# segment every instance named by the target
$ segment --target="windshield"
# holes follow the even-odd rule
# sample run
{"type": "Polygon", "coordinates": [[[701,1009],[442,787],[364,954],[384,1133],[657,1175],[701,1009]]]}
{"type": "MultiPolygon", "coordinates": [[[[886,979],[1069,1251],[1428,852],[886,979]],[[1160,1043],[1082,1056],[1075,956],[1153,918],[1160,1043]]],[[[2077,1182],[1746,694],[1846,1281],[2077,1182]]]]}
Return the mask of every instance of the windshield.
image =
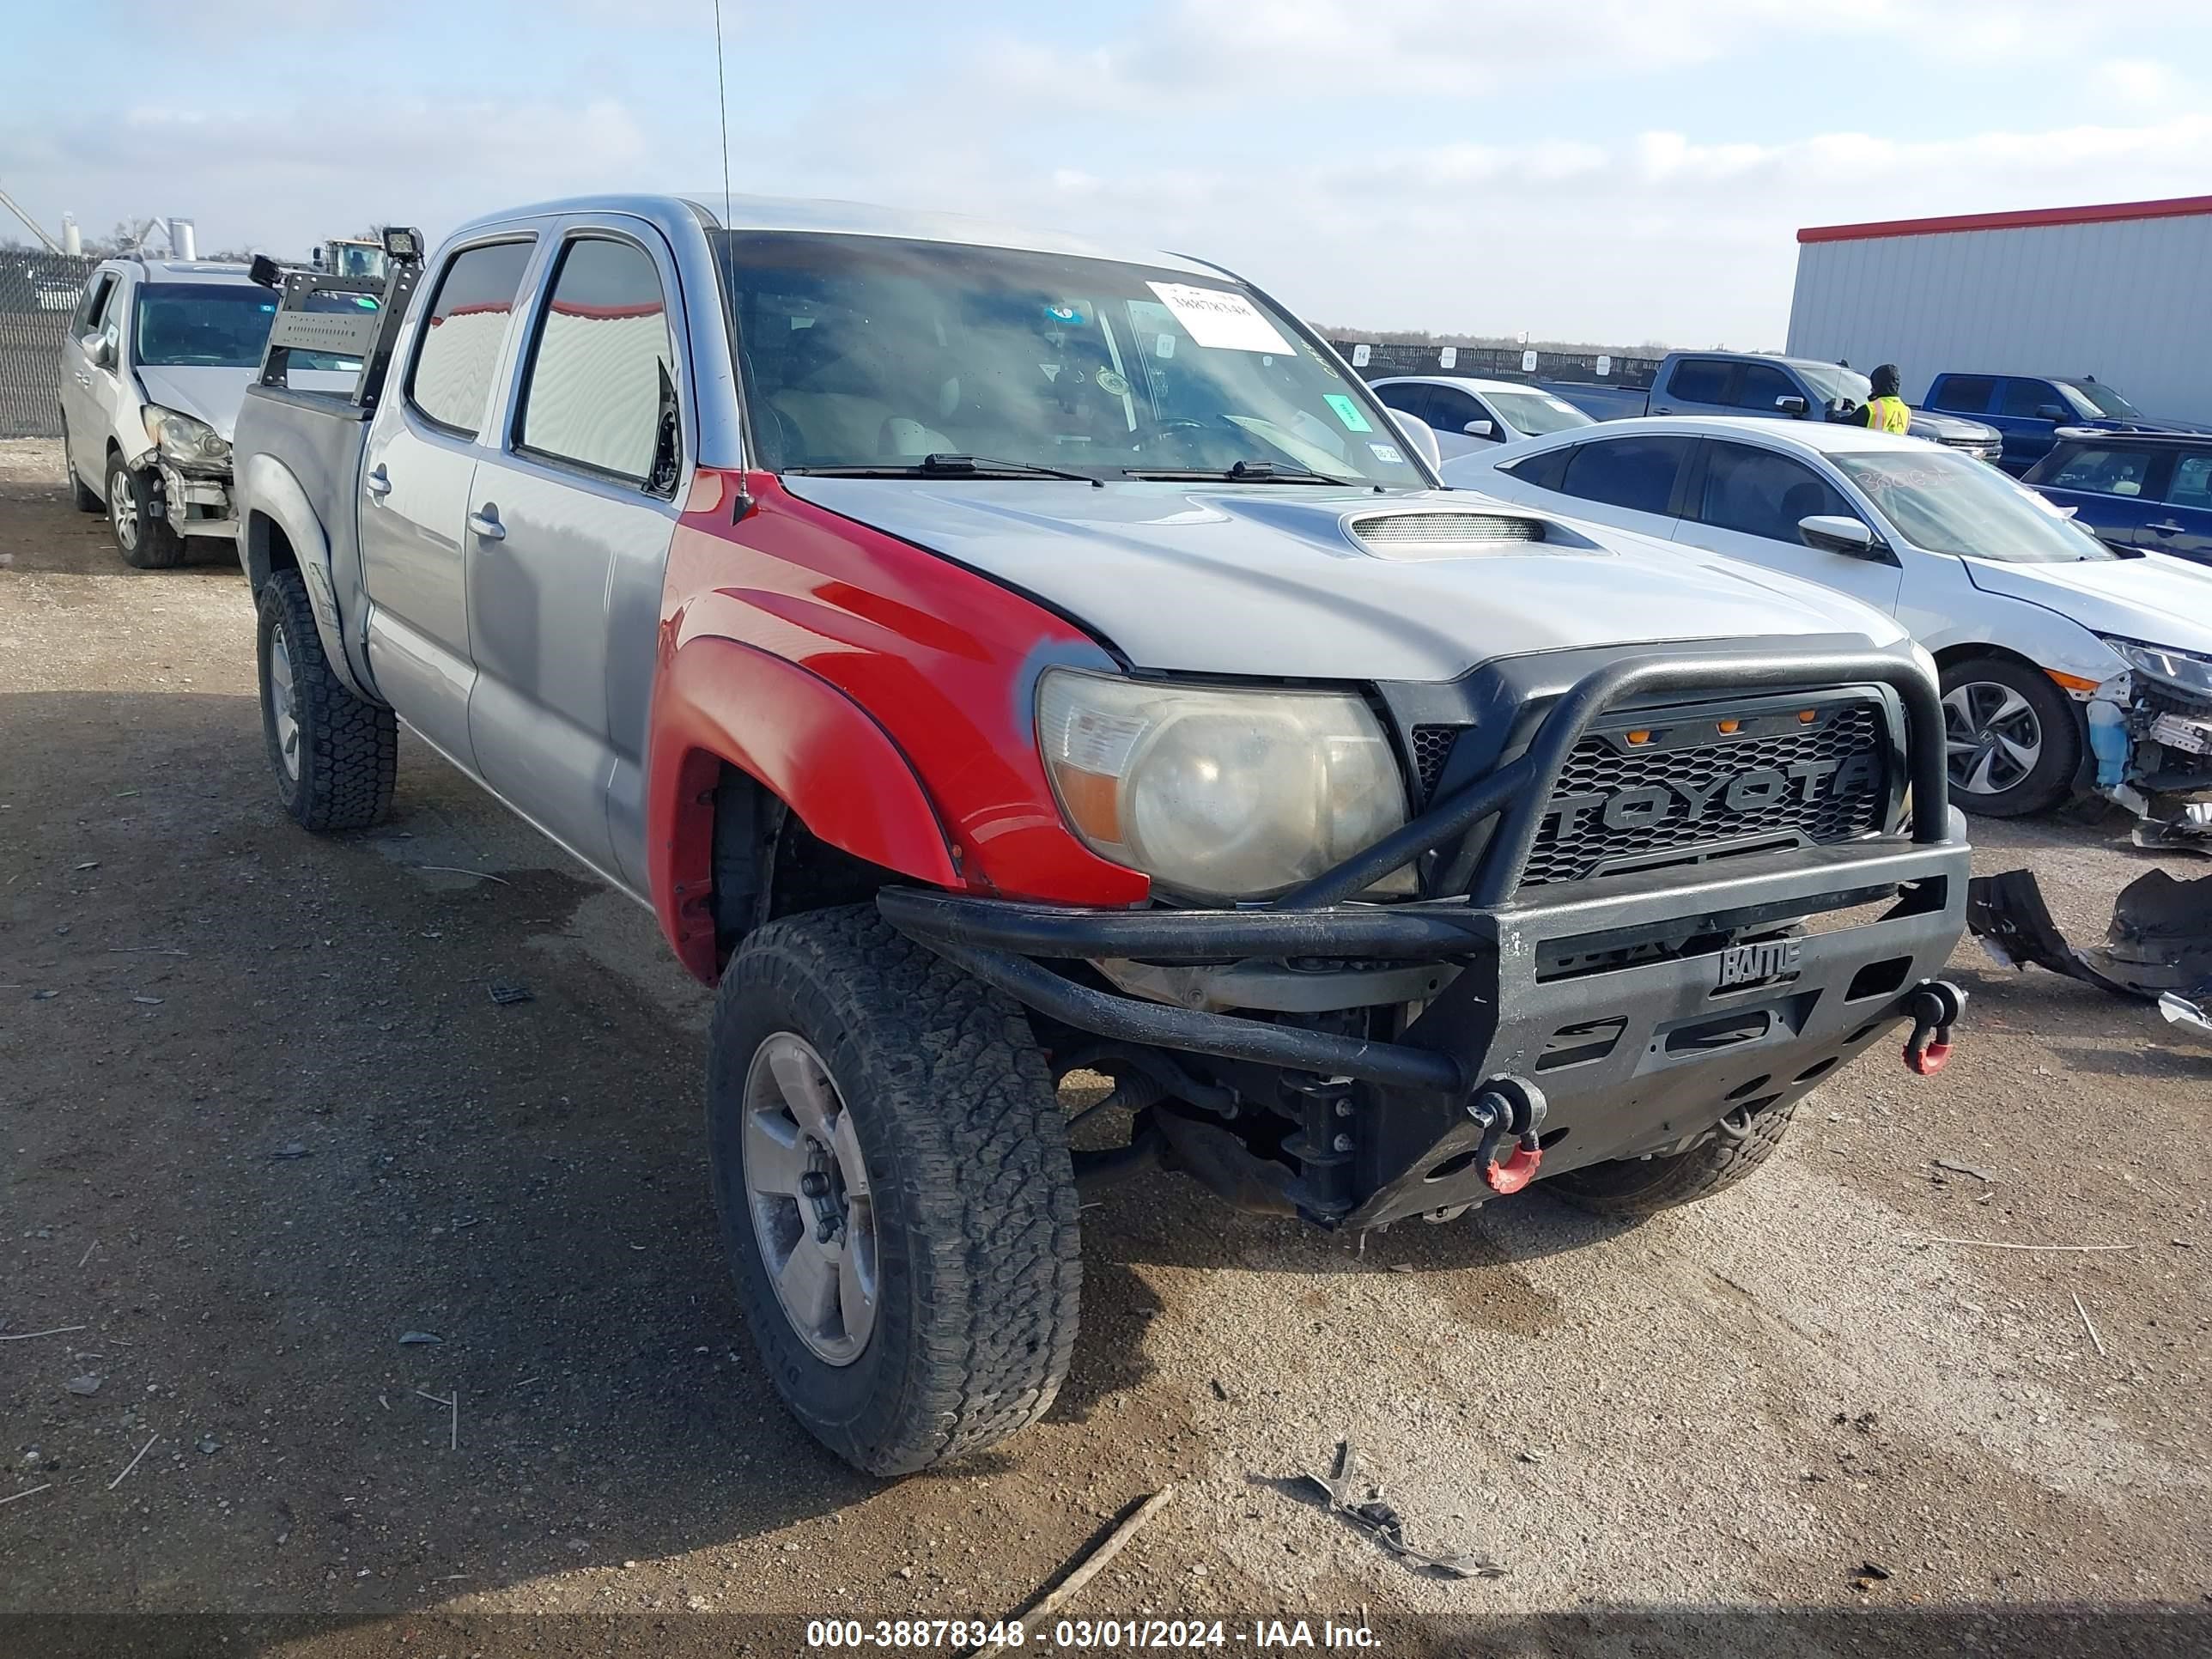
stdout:
{"type": "MultiPolygon", "coordinates": [[[[146,284],[139,289],[134,318],[133,362],[143,368],[185,367],[258,368],[278,307],[275,293],[252,284],[146,284]]],[[[358,371],[361,362],[327,353],[295,352],[292,367],[306,369],[358,371]]],[[[368,295],[316,295],[307,309],[376,308],[377,300],[368,295]]]]}
{"type": "Polygon", "coordinates": [[[1795,362],[1792,366],[1826,405],[1840,402],[1864,404],[1873,393],[1871,381],[1865,376],[1846,368],[1820,363],[1795,362]]]}
{"type": "Polygon", "coordinates": [[[2056,384],[2075,401],[2077,413],[2087,416],[2118,418],[2139,418],[2139,411],[2126,399],[2107,386],[2093,382],[2061,381],[2056,384]]]}
{"type": "Polygon", "coordinates": [[[933,455],[1105,478],[1159,473],[1224,475],[1241,464],[1255,480],[1302,473],[1410,489],[1426,485],[1388,417],[1290,319],[1230,279],[1069,256],[969,246],[836,234],[729,233],[718,239],[737,322],[749,418],[765,463],[778,471],[913,470],[933,455]]]}
{"type": "Polygon", "coordinates": [[[1908,542],[1927,550],[2002,562],[2069,562],[2114,557],[2093,534],[2057,514],[1996,469],[1983,462],[1929,445],[1926,455],[1888,451],[1837,453],[1830,458],[1908,542]]]}
{"type": "Polygon", "coordinates": [[[1500,416],[1516,429],[1525,435],[1539,435],[1595,423],[1590,416],[1561,399],[1543,393],[1516,392],[1492,392],[1486,394],[1500,416]]]}

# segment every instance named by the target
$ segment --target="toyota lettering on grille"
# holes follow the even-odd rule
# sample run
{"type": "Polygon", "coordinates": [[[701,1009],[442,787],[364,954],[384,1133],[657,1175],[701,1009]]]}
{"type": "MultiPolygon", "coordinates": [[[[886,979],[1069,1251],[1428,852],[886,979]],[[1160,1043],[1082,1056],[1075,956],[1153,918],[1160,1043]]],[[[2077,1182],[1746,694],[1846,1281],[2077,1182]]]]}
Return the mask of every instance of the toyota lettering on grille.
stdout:
{"type": "Polygon", "coordinates": [[[1726,947],[1720,955],[1717,988],[1722,989],[1766,981],[1798,970],[1802,958],[1802,946],[1798,940],[1784,939],[1726,947]]]}
{"type": "Polygon", "coordinates": [[[1625,789],[1553,797],[1544,817],[1562,840],[1575,834],[1594,813],[1608,830],[1634,831],[1676,822],[1694,823],[1726,813],[1752,814],[1774,808],[1869,793],[1881,787],[1881,773],[1874,753],[1864,751],[1838,758],[1797,763],[1781,768],[1763,768],[1715,776],[1701,783],[1675,779],[1625,789]]]}

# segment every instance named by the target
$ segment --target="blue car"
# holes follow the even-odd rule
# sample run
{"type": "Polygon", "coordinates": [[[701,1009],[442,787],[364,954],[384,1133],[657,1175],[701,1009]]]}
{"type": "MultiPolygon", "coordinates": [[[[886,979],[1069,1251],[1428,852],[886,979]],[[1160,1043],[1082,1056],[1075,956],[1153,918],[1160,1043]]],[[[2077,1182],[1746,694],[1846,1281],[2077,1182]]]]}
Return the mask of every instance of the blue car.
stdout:
{"type": "Polygon", "coordinates": [[[2015,474],[2023,474],[2051,452],[2061,426],[2121,431],[2177,432],[2202,431],[2192,423],[2144,415],[2113,388],[2088,377],[2034,376],[1948,373],[1936,374],[1922,404],[1928,410],[1978,419],[1998,429],[2003,449],[1999,465],[2015,474]]]}
{"type": "Polygon", "coordinates": [[[2057,505],[2074,509],[2075,520],[2117,549],[2165,552],[2212,565],[2212,434],[2167,434],[2063,427],[2056,430],[2052,448],[2027,472],[2023,481],[2057,505]]]}

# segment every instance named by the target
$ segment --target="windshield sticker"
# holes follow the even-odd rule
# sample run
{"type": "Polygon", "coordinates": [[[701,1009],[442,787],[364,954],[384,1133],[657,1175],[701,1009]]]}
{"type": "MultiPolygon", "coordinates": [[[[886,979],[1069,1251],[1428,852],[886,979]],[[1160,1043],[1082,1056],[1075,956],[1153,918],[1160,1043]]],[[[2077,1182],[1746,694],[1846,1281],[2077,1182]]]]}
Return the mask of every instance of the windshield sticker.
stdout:
{"type": "Polygon", "coordinates": [[[1292,355],[1292,348],[1267,318],[1242,294],[1182,283],[1148,282],[1147,286],[1171,312],[1197,344],[1205,348],[1292,355]]]}
{"type": "Polygon", "coordinates": [[[1175,354],[1176,336],[1167,333],[1160,333],[1155,343],[1155,357],[1163,361],[1172,359],[1175,354]]]}
{"type": "Polygon", "coordinates": [[[1073,301],[1045,307],[1045,315],[1053,321],[1066,325],[1081,327],[1087,322],[1086,313],[1080,304],[1073,301]]]}
{"type": "Polygon", "coordinates": [[[1341,394],[1324,394],[1324,399],[1346,429],[1354,432],[1365,432],[1372,430],[1371,425],[1352,398],[1341,394]]]}
{"type": "Polygon", "coordinates": [[[1401,451],[1394,446],[1382,443],[1370,443],[1368,447],[1377,459],[1387,464],[1397,465],[1403,463],[1404,458],[1401,451]]]}
{"type": "Polygon", "coordinates": [[[1111,369],[1100,369],[1093,378],[1098,389],[1109,396],[1118,398],[1127,396],[1129,391],[1129,383],[1123,376],[1111,369]]]}

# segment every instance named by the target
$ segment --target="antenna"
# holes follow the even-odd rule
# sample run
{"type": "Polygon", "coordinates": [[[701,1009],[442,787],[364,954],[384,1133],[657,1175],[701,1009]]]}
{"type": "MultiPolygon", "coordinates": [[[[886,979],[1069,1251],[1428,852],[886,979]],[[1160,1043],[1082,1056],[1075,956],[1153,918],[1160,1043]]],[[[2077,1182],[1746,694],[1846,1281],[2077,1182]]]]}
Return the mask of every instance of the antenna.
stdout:
{"type": "Polygon", "coordinates": [[[723,223],[726,229],[732,219],[726,93],[723,56],[720,0],[714,0],[714,8],[716,45],[718,102],[720,122],[722,170],[725,190],[725,212],[723,223]]]}

